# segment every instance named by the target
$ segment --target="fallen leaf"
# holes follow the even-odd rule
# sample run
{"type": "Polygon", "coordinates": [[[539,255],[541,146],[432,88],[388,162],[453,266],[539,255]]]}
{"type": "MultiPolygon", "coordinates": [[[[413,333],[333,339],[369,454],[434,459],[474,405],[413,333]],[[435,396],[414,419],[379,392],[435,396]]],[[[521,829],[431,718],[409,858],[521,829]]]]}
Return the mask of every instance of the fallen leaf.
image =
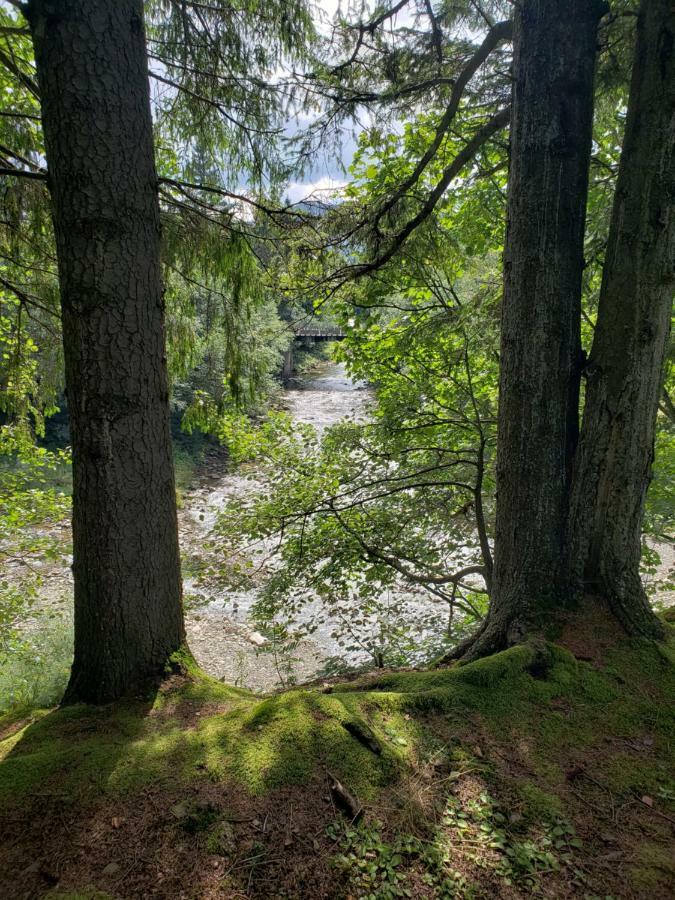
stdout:
{"type": "Polygon", "coordinates": [[[180,819],[185,818],[188,811],[186,802],[182,801],[173,805],[171,808],[171,811],[175,818],[180,819]]]}

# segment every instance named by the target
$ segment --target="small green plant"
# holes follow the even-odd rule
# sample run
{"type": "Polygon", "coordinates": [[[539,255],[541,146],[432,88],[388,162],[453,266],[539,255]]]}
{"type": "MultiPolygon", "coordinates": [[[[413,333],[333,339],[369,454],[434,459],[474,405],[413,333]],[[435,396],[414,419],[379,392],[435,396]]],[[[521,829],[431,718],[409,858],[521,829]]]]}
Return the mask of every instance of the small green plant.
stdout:
{"type": "Polygon", "coordinates": [[[391,843],[383,837],[381,823],[363,824],[357,827],[346,826],[341,822],[335,822],[328,827],[327,832],[340,848],[341,852],[334,860],[336,866],[346,873],[357,896],[373,900],[392,900],[396,898],[415,897],[415,879],[420,880],[434,891],[434,895],[445,900],[471,900],[478,895],[475,888],[461,872],[457,871],[436,844],[410,834],[399,834],[391,843]]]}
{"type": "Polygon", "coordinates": [[[40,622],[40,629],[25,639],[20,646],[14,646],[10,652],[0,653],[0,715],[7,712],[20,713],[34,709],[52,707],[60,701],[66,686],[69,675],[73,649],[72,623],[66,618],[46,618],[40,622]]]}
{"type": "Polygon", "coordinates": [[[378,826],[374,824],[357,827],[345,827],[338,823],[334,823],[328,827],[328,835],[339,843],[341,852],[335,859],[336,866],[348,872],[352,885],[358,896],[374,900],[392,900],[396,898],[413,896],[411,889],[405,885],[406,873],[400,870],[405,857],[420,856],[421,846],[418,840],[411,837],[398,838],[392,845],[385,841],[378,826]]]}
{"type": "Polygon", "coordinates": [[[294,670],[294,665],[298,662],[298,658],[294,655],[301,640],[300,636],[296,635],[284,623],[259,621],[259,630],[266,639],[266,643],[257,649],[257,654],[270,654],[273,660],[279,685],[283,688],[291,687],[297,683],[297,677],[294,670]]]}
{"type": "Polygon", "coordinates": [[[476,797],[462,804],[457,797],[451,796],[447,803],[443,818],[445,833],[443,842],[448,850],[457,845],[462,847],[466,856],[480,867],[488,866],[510,885],[515,883],[533,888],[541,875],[559,869],[561,861],[570,862],[574,849],[582,847],[572,825],[559,818],[547,823],[536,835],[519,835],[505,814],[496,807],[487,792],[482,792],[476,797]]]}

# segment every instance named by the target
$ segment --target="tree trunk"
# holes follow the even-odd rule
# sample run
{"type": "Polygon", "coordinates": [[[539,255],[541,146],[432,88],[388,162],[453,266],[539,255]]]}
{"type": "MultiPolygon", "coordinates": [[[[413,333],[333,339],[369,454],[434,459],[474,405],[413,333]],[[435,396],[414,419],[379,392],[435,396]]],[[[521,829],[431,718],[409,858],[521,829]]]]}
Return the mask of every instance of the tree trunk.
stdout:
{"type": "Polygon", "coordinates": [[[30,0],[26,14],[32,31],[40,93],[59,268],[67,387],[73,450],[73,521],[75,601],[75,657],[65,702],[108,702],[137,689],[148,677],[161,673],[170,654],[184,643],[175,494],[168,415],[168,390],[160,261],[160,225],[153,146],[142,0],[30,0]]]}
{"type": "Polygon", "coordinates": [[[573,570],[581,589],[604,598],[629,632],[654,636],[663,631],[647,602],[639,575],[644,500],[651,473],[655,425],[669,333],[675,271],[675,10],[670,0],[643,0],[637,23],[637,35],[627,121],[614,202],[594,339],[587,372],[586,398],[575,482],[572,515],[574,549],[573,570]]]}
{"type": "Polygon", "coordinates": [[[497,473],[497,500],[493,584],[490,612],[484,628],[468,652],[470,656],[485,654],[522,638],[565,599],[565,551],[571,465],[578,435],[578,393],[581,367],[580,305],[586,199],[591,146],[597,25],[605,6],[593,0],[573,0],[565,5],[553,0],[525,0],[516,7],[514,25],[514,75],[501,341],[497,473]]]}

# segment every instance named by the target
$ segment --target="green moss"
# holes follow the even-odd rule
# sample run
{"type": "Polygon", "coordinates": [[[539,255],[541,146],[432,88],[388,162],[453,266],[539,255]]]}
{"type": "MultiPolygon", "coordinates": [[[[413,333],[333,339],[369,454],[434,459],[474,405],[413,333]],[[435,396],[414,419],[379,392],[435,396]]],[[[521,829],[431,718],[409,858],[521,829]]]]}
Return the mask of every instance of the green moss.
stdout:
{"type": "Polygon", "coordinates": [[[210,717],[201,722],[189,739],[188,767],[203,760],[209,777],[223,778],[232,777],[244,784],[252,793],[257,794],[274,787],[305,782],[313,775],[320,763],[348,779],[357,788],[370,795],[373,785],[380,783],[389,767],[386,759],[379,759],[350,735],[343,725],[350,713],[335,697],[326,697],[305,691],[290,691],[239,709],[226,716],[210,717]]]}
{"type": "Polygon", "coordinates": [[[449,669],[426,671],[409,671],[372,676],[337,686],[335,690],[343,695],[353,692],[386,692],[394,694],[423,692],[437,688],[447,687],[454,679],[453,670],[449,669]]]}
{"type": "Polygon", "coordinates": [[[173,673],[198,677],[203,674],[199,668],[192,654],[187,646],[183,646],[171,655],[166,665],[166,674],[169,675],[173,673]]]}
{"type": "Polygon", "coordinates": [[[603,776],[608,788],[620,796],[639,796],[667,792],[675,797],[675,767],[672,755],[672,744],[666,742],[657,747],[656,754],[652,754],[645,759],[640,758],[639,752],[620,752],[613,755],[604,766],[603,776]]]}
{"type": "Polygon", "coordinates": [[[469,684],[479,687],[493,687],[503,680],[520,674],[534,663],[536,652],[532,644],[528,643],[521,645],[515,646],[501,653],[458,667],[455,671],[456,678],[469,684]]]}
{"type": "Polygon", "coordinates": [[[671,891],[675,880],[675,863],[672,853],[660,846],[652,843],[645,843],[637,848],[634,855],[635,864],[630,869],[631,880],[642,896],[652,896],[662,892],[665,897],[667,892],[671,891]]]}
{"type": "Polygon", "coordinates": [[[233,825],[227,821],[221,821],[216,823],[210,831],[206,838],[205,845],[207,852],[216,855],[228,856],[236,845],[235,840],[235,831],[233,825]]]}
{"type": "Polygon", "coordinates": [[[4,734],[9,737],[19,731],[50,713],[50,709],[33,709],[28,714],[15,711],[8,712],[0,716],[0,734],[4,734]]]}
{"type": "Polygon", "coordinates": [[[671,636],[669,640],[665,642],[659,642],[656,646],[660,655],[667,664],[671,666],[675,666],[675,628],[670,627],[669,630],[671,636]]]}
{"type": "Polygon", "coordinates": [[[530,822],[541,821],[552,821],[564,815],[563,805],[559,796],[551,792],[543,791],[540,787],[530,780],[525,780],[518,784],[518,791],[524,803],[524,815],[530,822]]]}
{"type": "Polygon", "coordinates": [[[99,792],[112,795],[128,793],[146,783],[203,778],[238,781],[254,795],[284,785],[305,783],[327,769],[343,778],[364,801],[413,765],[440,733],[472,743],[471,721],[492,741],[518,746],[521,761],[542,783],[524,787],[526,803],[535,811],[557,812],[554,790],[563,778],[559,761],[563,748],[588,749],[602,746],[608,734],[625,742],[648,731],[664,762],[636,765],[634,754],[617,754],[607,768],[607,777],[617,791],[656,790],[655,781],[664,777],[675,732],[674,710],[646,690],[646,683],[665,697],[675,689],[675,670],[652,642],[640,642],[630,655],[618,650],[599,671],[555,645],[523,645],[468,665],[434,671],[390,673],[335,687],[331,694],[298,689],[261,699],[203,676],[188,653],[179,653],[172,663],[189,678],[143,702],[128,702],[101,709],[74,706],[53,712],[19,730],[0,744],[0,799],[18,803],[38,785],[69,795],[99,792]],[[373,751],[344,726],[357,721],[376,738],[380,752],[373,751]]]}
{"type": "Polygon", "coordinates": [[[69,794],[102,791],[109,794],[123,794],[147,782],[169,781],[175,776],[169,761],[181,765],[188,759],[191,749],[183,721],[172,713],[187,702],[196,706],[227,703],[232,706],[247,702],[249,694],[205,678],[199,678],[184,684],[177,690],[159,694],[145,702],[125,701],[110,707],[96,708],[76,705],[53,711],[0,743],[0,798],[20,799],[36,786],[56,781],[58,793],[69,794]]]}

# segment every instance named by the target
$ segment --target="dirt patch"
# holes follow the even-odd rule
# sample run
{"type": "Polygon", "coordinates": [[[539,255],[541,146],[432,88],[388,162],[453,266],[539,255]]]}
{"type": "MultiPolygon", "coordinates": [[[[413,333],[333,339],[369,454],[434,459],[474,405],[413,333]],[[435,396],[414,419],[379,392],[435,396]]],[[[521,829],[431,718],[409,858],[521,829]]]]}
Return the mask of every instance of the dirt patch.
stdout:
{"type": "Polygon", "coordinates": [[[10,722],[5,725],[0,727],[0,742],[19,732],[24,728],[31,724],[35,721],[33,717],[30,716],[25,718],[20,719],[10,722]]]}
{"type": "Polygon", "coordinates": [[[557,642],[571,652],[579,660],[589,662],[600,668],[604,663],[607,651],[626,643],[626,634],[615,617],[610,613],[603,598],[587,596],[577,611],[566,612],[560,637],[557,642]]]}
{"type": "Polygon", "coordinates": [[[332,842],[326,835],[326,825],[336,816],[325,782],[275,791],[260,799],[252,799],[234,786],[215,785],[205,780],[187,789],[148,788],[127,801],[101,802],[82,807],[74,799],[46,793],[41,799],[11,818],[1,817],[0,894],[6,897],[38,897],[56,885],[62,890],[80,890],[86,885],[115,897],[194,898],[277,897],[336,897],[336,874],[330,865],[332,842]]]}

